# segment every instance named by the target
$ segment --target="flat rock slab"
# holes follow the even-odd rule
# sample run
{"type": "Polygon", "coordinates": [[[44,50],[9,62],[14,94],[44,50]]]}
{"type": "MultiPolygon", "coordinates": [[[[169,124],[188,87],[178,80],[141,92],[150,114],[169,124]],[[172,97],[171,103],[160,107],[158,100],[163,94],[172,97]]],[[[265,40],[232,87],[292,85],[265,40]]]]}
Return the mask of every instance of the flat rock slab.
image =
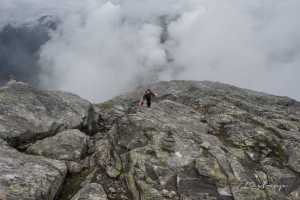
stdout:
{"type": "Polygon", "coordinates": [[[36,141],[36,140],[44,138],[55,134],[58,130],[78,127],[82,123],[82,119],[87,113],[88,109],[91,105],[89,102],[79,97],[79,96],[64,92],[39,90],[32,87],[24,83],[16,82],[10,82],[5,86],[0,88],[0,138],[6,140],[10,145],[15,147],[36,141]]]}
{"type": "Polygon", "coordinates": [[[100,184],[92,183],[83,187],[71,200],[107,200],[107,196],[103,188],[100,184]]]}
{"type": "Polygon", "coordinates": [[[46,157],[55,159],[59,160],[74,161],[79,161],[87,153],[88,147],[88,136],[76,129],[71,130],[63,131],[54,136],[38,141],[27,149],[27,153],[45,156],[46,157]]]}
{"type": "Polygon", "coordinates": [[[38,156],[33,156],[24,154],[17,151],[7,145],[7,143],[0,139],[0,200],[50,200],[54,199],[55,196],[62,184],[64,180],[67,170],[66,166],[64,162],[48,159],[38,156]]]}

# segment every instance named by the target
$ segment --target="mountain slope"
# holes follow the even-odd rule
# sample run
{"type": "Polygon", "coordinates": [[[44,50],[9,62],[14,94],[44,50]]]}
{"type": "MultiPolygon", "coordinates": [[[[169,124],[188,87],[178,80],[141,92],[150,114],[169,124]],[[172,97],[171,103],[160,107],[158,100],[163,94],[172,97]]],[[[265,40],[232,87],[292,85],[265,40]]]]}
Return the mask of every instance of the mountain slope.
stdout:
{"type": "MultiPolygon", "coordinates": [[[[166,196],[173,194],[182,199],[299,199],[297,190],[299,186],[299,126],[300,103],[288,98],[269,95],[218,83],[206,82],[173,81],[156,84],[150,87],[160,94],[157,101],[151,109],[132,109],[117,121],[119,125],[110,133],[115,141],[116,148],[129,175],[128,179],[135,182],[130,190],[136,192],[135,199],[163,199],[165,190],[170,191],[166,196]]],[[[140,89],[130,94],[118,97],[110,102],[115,109],[119,103],[126,109],[141,93],[140,89]]],[[[107,102],[103,107],[107,107],[107,102]]]]}
{"type": "MultiPolygon", "coordinates": [[[[56,192],[56,199],[103,199],[164,200],[170,199],[191,200],[201,199],[214,200],[265,200],[300,200],[300,103],[290,98],[275,96],[239,88],[221,83],[189,81],[159,82],[148,87],[159,94],[151,108],[136,106],[145,87],[117,97],[107,102],[92,106],[87,103],[82,112],[85,116],[77,127],[65,126],[64,129],[75,128],[81,130],[59,130],[36,140],[35,136],[23,146],[18,153],[38,159],[46,159],[39,156],[50,157],[50,161],[63,163],[66,167],[68,175],[61,175],[65,180],[60,189],[47,187],[34,193],[43,195],[27,195],[29,199],[53,199],[53,195],[47,195],[49,190],[56,192]],[[79,144],[78,140],[79,136],[83,142],[79,144]],[[56,148],[52,150],[48,145],[52,145],[56,148]]],[[[19,199],[14,196],[25,190],[22,184],[13,191],[10,184],[24,181],[25,177],[16,178],[6,171],[0,170],[0,194],[8,199],[19,199]]],[[[69,102],[70,109],[77,104],[73,103],[84,101],[74,96],[69,102]]],[[[3,141],[0,145],[0,153],[10,147],[3,141]]],[[[5,121],[7,112],[1,112],[1,126],[5,121]]],[[[0,166],[10,166],[5,159],[0,159],[0,166]]],[[[10,89],[18,90],[18,85],[10,89]]],[[[11,153],[9,156],[19,159],[11,153]]],[[[20,102],[31,96],[27,95],[20,102]]],[[[57,187],[57,182],[50,182],[57,187]]],[[[5,87],[1,92],[6,93],[5,87]]]]}

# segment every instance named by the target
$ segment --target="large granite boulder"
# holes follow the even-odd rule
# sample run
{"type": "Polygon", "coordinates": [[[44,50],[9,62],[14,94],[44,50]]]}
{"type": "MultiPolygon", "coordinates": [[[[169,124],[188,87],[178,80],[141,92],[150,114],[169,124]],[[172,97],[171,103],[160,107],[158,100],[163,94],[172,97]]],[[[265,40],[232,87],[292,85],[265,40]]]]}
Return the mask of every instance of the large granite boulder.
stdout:
{"type": "Polygon", "coordinates": [[[41,155],[50,158],[59,160],[72,161],[79,161],[84,158],[88,151],[89,138],[83,133],[75,129],[67,130],[59,133],[54,136],[43,139],[38,141],[29,147],[26,152],[32,154],[41,155]]]}
{"type": "Polygon", "coordinates": [[[91,104],[87,101],[79,97],[79,96],[64,92],[54,91],[45,91],[34,88],[24,83],[11,81],[5,86],[0,88],[0,138],[6,140],[10,145],[15,147],[30,143],[43,138],[53,135],[59,131],[70,128],[80,128],[83,119],[87,114],[91,104]]]}
{"type": "Polygon", "coordinates": [[[67,172],[67,169],[65,163],[60,161],[48,159],[38,156],[33,156],[24,154],[19,152],[8,146],[6,142],[0,139],[0,200],[53,200],[57,193],[61,187],[67,172]]]}

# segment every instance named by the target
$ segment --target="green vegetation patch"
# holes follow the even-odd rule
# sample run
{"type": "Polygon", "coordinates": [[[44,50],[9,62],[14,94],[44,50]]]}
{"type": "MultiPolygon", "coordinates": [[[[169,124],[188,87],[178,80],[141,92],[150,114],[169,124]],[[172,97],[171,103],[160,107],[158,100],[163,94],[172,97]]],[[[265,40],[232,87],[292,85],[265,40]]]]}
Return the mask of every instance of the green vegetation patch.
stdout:
{"type": "Polygon", "coordinates": [[[114,104],[111,100],[109,101],[108,101],[101,103],[97,105],[99,108],[106,109],[112,109],[114,105],[114,104]]]}

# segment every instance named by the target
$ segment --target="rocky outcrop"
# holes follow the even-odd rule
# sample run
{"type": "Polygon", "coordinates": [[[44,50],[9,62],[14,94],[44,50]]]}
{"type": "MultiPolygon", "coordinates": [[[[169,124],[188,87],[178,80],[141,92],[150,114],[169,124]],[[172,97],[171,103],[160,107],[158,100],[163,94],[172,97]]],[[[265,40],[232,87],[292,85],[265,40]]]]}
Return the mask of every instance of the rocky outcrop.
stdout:
{"type": "Polygon", "coordinates": [[[86,168],[88,160],[84,160],[87,156],[89,152],[90,148],[93,148],[93,143],[88,136],[76,129],[69,130],[63,131],[54,136],[46,138],[35,143],[27,148],[26,153],[30,154],[39,155],[49,158],[65,161],[67,165],[69,173],[77,173],[86,168]]]}
{"type": "MultiPolygon", "coordinates": [[[[36,191],[51,191],[49,196],[42,196],[38,199],[53,199],[55,195],[58,200],[95,199],[124,200],[196,200],[200,199],[215,200],[300,200],[300,135],[300,103],[290,98],[270,95],[215,82],[172,81],[162,82],[148,86],[159,94],[151,108],[139,107],[138,101],[145,88],[141,88],[98,105],[81,104],[82,100],[74,95],[68,99],[69,105],[76,105],[78,112],[67,111],[78,123],[69,124],[67,115],[63,115],[64,128],[59,128],[52,134],[32,131],[38,126],[29,125],[33,127],[17,137],[2,137],[10,143],[17,138],[28,145],[25,153],[40,155],[61,161],[55,161],[38,156],[26,155],[11,148],[3,141],[4,147],[14,153],[3,153],[3,163],[21,159],[18,155],[24,156],[24,160],[35,160],[28,165],[35,169],[32,163],[48,162],[47,166],[62,163],[64,173],[56,178],[51,178],[36,191]],[[66,163],[69,172],[61,188],[61,178],[66,173],[66,163]],[[35,140],[28,143],[22,136],[27,134],[35,140]],[[66,130],[77,126],[82,130],[66,130]],[[86,113],[83,118],[76,115],[86,113]]],[[[11,191],[4,180],[8,171],[0,168],[0,186],[5,186],[4,194],[0,188],[0,195],[15,195],[15,191],[21,192],[23,188],[11,191]]],[[[38,174],[35,170],[29,172],[29,180],[33,179],[32,174],[43,180],[44,173],[54,176],[46,167],[38,174]]],[[[30,86],[19,84],[15,86],[7,86],[12,92],[21,86],[26,88],[30,86]]],[[[0,122],[1,127],[15,127],[11,124],[0,122]]],[[[48,119],[59,119],[58,109],[54,118],[50,113],[48,119]]],[[[25,119],[32,123],[30,116],[36,117],[39,115],[26,115],[25,119]]],[[[37,105],[30,101],[25,108],[37,105]]],[[[36,195],[28,199],[37,199],[36,195]]],[[[21,110],[22,105],[14,114],[21,110]]],[[[63,107],[60,112],[65,113],[63,107]]],[[[15,169],[13,163],[11,170],[15,169]]],[[[12,136],[17,134],[12,131],[12,136]]],[[[6,164],[9,170],[10,165],[6,164]]]]}
{"type": "Polygon", "coordinates": [[[67,130],[59,133],[54,136],[46,138],[37,142],[28,148],[26,152],[28,153],[45,156],[46,157],[55,159],[59,160],[74,161],[79,161],[85,157],[88,151],[88,143],[89,138],[83,133],[78,130],[67,130]]]}
{"type": "Polygon", "coordinates": [[[71,200],[107,200],[107,197],[105,192],[101,185],[93,183],[92,183],[83,187],[71,200]]]}
{"type": "MultiPolygon", "coordinates": [[[[207,82],[173,81],[171,82],[164,82],[150,86],[159,96],[151,109],[137,107],[136,105],[143,88],[116,98],[99,106],[103,116],[115,116],[115,125],[108,134],[112,145],[122,164],[122,169],[128,189],[132,195],[132,199],[183,199],[187,200],[200,199],[233,199],[237,200],[258,199],[273,199],[290,200],[299,199],[299,169],[298,165],[300,158],[298,153],[300,122],[300,103],[285,97],[280,97],[238,88],[220,83],[207,82]]],[[[118,164],[114,168],[118,170],[118,164]]],[[[113,120],[107,118],[108,122],[113,120]]]]}
{"type": "Polygon", "coordinates": [[[54,198],[62,185],[67,171],[65,163],[60,161],[48,159],[42,157],[34,156],[27,155],[19,152],[8,146],[7,143],[0,139],[0,200],[16,200],[25,199],[27,200],[54,199],[54,198]]]}
{"type": "Polygon", "coordinates": [[[36,89],[24,83],[11,81],[5,86],[0,89],[0,137],[8,142],[11,146],[18,147],[55,134],[61,130],[72,128],[79,128],[82,122],[82,120],[86,115],[88,110],[91,105],[88,101],[82,99],[78,96],[67,93],[55,91],[44,91],[36,89]]]}

